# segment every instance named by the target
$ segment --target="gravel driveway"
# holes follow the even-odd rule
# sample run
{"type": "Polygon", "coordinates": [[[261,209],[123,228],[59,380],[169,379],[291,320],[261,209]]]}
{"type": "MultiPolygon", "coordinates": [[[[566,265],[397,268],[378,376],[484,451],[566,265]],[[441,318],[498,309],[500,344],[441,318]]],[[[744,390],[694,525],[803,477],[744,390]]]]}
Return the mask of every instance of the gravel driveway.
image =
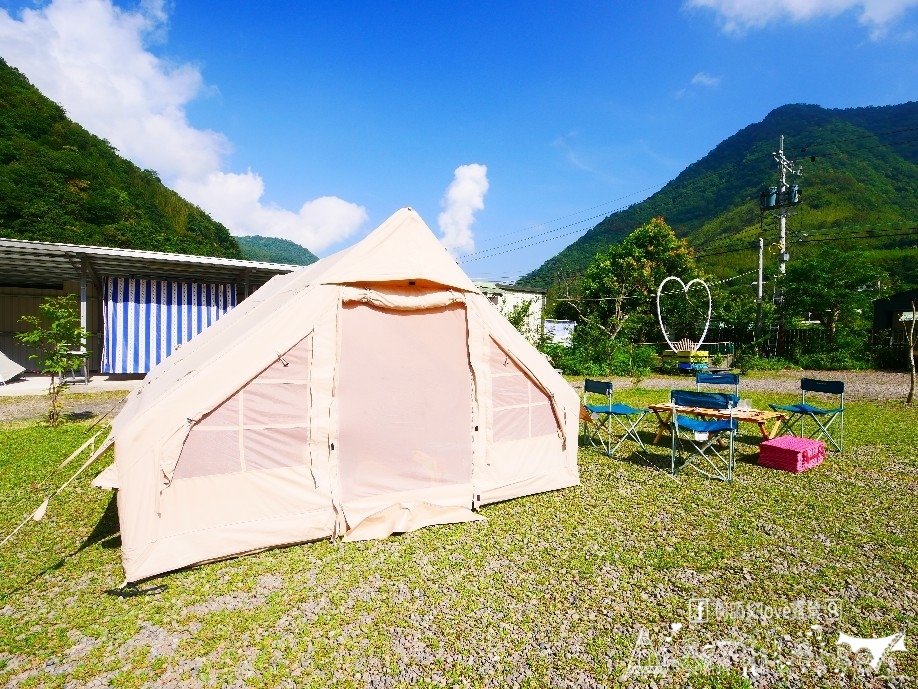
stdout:
{"type": "MultiPolygon", "coordinates": [[[[897,400],[904,401],[909,389],[909,374],[905,372],[873,371],[781,371],[755,373],[740,377],[740,392],[775,393],[800,394],[800,378],[805,377],[829,380],[840,380],[845,382],[845,399],[882,401],[897,400]]],[[[689,376],[651,376],[640,381],[639,387],[647,389],[671,389],[675,388],[694,389],[694,379],[689,376]]],[[[632,387],[632,380],[628,378],[613,378],[616,388],[627,389],[632,387]]],[[[582,391],[582,384],[575,383],[574,387],[582,391]]]]}
{"type": "MultiPolygon", "coordinates": [[[[852,371],[835,372],[817,371],[783,371],[742,376],[741,381],[741,391],[794,394],[799,392],[799,381],[801,377],[810,377],[846,381],[846,398],[853,400],[873,400],[877,401],[904,400],[909,388],[909,374],[904,372],[852,371]]],[[[108,414],[110,419],[116,415],[128,394],[129,390],[110,390],[103,393],[81,393],[72,388],[65,394],[64,405],[67,413],[77,417],[89,418],[108,414]]],[[[7,421],[37,419],[43,417],[47,411],[47,398],[43,395],[36,396],[0,397],[0,423],[7,421]]],[[[639,387],[650,389],[692,388],[694,384],[692,378],[685,376],[651,376],[640,381],[639,387]]],[[[633,381],[628,378],[613,378],[616,387],[623,389],[632,388],[633,381]]],[[[578,391],[582,390],[582,381],[574,381],[573,385],[578,391]]]]}

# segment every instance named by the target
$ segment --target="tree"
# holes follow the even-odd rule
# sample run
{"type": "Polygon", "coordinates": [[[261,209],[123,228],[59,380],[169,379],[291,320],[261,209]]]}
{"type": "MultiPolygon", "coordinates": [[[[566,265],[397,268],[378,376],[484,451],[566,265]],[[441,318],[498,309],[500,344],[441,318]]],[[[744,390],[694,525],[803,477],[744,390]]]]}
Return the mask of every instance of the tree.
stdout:
{"type": "Polygon", "coordinates": [[[915,334],[916,314],[916,304],[913,300],[911,304],[912,308],[910,326],[906,334],[906,341],[908,345],[907,355],[908,359],[910,374],[910,386],[906,401],[907,404],[912,404],[914,397],[916,375],[914,351],[916,340],[915,334]]]}
{"type": "Polygon", "coordinates": [[[538,333],[532,331],[529,326],[530,316],[535,299],[531,300],[525,300],[516,304],[508,310],[501,308],[499,310],[516,330],[528,340],[531,342],[538,338],[538,333]]]}
{"type": "MultiPolygon", "coordinates": [[[[658,286],[667,276],[677,276],[685,282],[702,275],[694,260],[693,252],[685,240],[680,240],[662,218],[657,217],[635,230],[620,243],[597,255],[587,269],[579,283],[579,298],[573,302],[579,314],[577,332],[595,337],[598,333],[611,341],[623,334],[632,342],[658,340],[661,336],[656,316],[656,294],[658,286]]],[[[681,313],[684,321],[698,319],[684,308],[681,313]]],[[[676,309],[670,309],[666,312],[676,317],[681,312],[676,309]]],[[[684,328],[686,323],[674,323],[675,327],[684,328]]],[[[678,295],[683,301],[685,295],[678,295]]]]}
{"type": "Polygon", "coordinates": [[[840,327],[855,328],[863,325],[874,301],[882,295],[882,285],[885,275],[881,270],[865,262],[862,255],[855,253],[847,253],[831,248],[814,255],[788,264],[784,282],[785,314],[807,320],[817,320],[827,329],[831,340],[835,338],[840,327]]]}
{"type": "Polygon", "coordinates": [[[60,396],[66,386],[63,377],[64,372],[80,368],[86,355],[82,348],[89,334],[80,325],[75,295],[69,294],[58,297],[48,297],[39,306],[40,316],[24,316],[20,319],[33,329],[15,335],[22,343],[38,350],[35,354],[29,355],[31,359],[36,360],[42,373],[50,374],[48,422],[55,427],[60,419],[63,411],[60,396]]]}

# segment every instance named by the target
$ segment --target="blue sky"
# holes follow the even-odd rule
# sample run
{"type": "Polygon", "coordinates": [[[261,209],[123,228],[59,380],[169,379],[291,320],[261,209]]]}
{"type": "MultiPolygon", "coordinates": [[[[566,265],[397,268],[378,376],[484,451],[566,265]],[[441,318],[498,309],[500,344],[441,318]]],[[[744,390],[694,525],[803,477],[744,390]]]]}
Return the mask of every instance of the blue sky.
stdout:
{"type": "Polygon", "coordinates": [[[163,181],[225,223],[233,233],[289,237],[323,256],[354,243],[403,205],[415,208],[473,277],[509,282],[540,265],[612,211],[644,199],[729,136],[785,103],[810,103],[833,108],[895,104],[918,99],[918,0],[706,0],[627,2],[300,2],[58,0],[33,2],[0,1],[0,54],[80,123],[142,167],[158,170],[163,181]]]}

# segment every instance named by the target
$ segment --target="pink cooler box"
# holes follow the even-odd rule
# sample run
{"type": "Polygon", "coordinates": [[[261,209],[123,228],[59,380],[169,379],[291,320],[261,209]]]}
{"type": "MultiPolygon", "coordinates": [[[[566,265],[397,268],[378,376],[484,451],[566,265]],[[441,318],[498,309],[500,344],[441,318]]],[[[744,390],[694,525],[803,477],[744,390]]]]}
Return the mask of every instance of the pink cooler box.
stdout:
{"type": "Polygon", "coordinates": [[[821,441],[788,435],[761,442],[758,464],[764,466],[799,473],[821,464],[825,456],[825,444],[821,441]]]}

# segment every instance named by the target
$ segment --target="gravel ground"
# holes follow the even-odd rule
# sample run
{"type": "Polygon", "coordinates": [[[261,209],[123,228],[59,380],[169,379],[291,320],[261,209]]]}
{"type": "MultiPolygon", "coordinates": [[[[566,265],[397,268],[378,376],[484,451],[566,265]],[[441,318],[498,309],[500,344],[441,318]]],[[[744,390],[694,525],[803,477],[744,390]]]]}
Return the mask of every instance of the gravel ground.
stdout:
{"type": "MultiPolygon", "coordinates": [[[[107,415],[107,418],[113,418],[123,405],[130,391],[109,391],[111,392],[83,394],[73,393],[65,394],[63,401],[65,413],[72,418],[85,419],[107,415]]],[[[46,395],[39,396],[0,397],[0,423],[12,421],[41,419],[48,413],[48,399],[46,395]]]]}
{"type": "MultiPolygon", "coordinates": [[[[782,371],[778,372],[763,372],[741,376],[740,392],[775,393],[800,394],[799,382],[802,377],[844,381],[846,399],[879,401],[904,400],[909,390],[909,374],[905,372],[873,371],[782,371]]],[[[637,386],[646,389],[666,389],[681,388],[692,389],[694,385],[693,378],[686,376],[651,376],[640,381],[637,386]]],[[[633,387],[633,380],[626,378],[613,378],[616,387],[624,389],[633,387]]],[[[582,383],[574,383],[575,388],[582,391],[582,383]]]]}
{"type": "MultiPolygon", "coordinates": [[[[872,400],[876,401],[905,400],[909,387],[909,375],[904,372],[870,371],[845,371],[837,372],[815,371],[785,371],[753,374],[741,377],[741,391],[792,394],[799,392],[799,381],[801,377],[810,377],[844,381],[846,385],[846,398],[854,400],[872,400]]],[[[66,413],[78,418],[90,418],[107,414],[112,418],[117,414],[128,394],[128,390],[122,391],[113,390],[102,393],[88,393],[68,392],[63,399],[66,413]]],[[[43,417],[47,411],[47,398],[43,395],[38,396],[0,397],[0,422],[37,419],[43,417]]],[[[636,387],[666,390],[677,388],[691,388],[693,383],[691,378],[683,376],[653,376],[641,380],[636,387]]],[[[634,380],[626,378],[613,378],[616,387],[624,389],[633,387],[634,380]]],[[[582,382],[578,381],[572,383],[577,390],[582,390],[582,382]]]]}

